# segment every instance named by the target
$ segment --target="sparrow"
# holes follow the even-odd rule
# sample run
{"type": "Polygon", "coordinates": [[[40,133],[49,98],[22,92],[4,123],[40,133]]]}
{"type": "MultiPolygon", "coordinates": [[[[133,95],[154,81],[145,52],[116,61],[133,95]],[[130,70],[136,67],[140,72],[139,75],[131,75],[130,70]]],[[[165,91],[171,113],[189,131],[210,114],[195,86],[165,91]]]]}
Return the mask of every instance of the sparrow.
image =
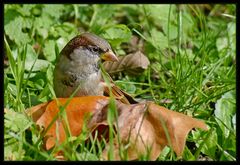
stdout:
{"type": "Polygon", "coordinates": [[[109,43],[104,39],[94,34],[86,32],[71,39],[61,51],[58,57],[55,67],[53,76],[53,80],[54,90],[57,98],[63,98],[70,97],[75,90],[78,89],[75,94],[74,97],[94,95],[102,95],[109,96],[111,91],[115,98],[126,104],[136,103],[136,101],[128,94],[116,86],[110,76],[107,73],[107,76],[111,83],[110,88],[107,86],[103,78],[102,73],[100,66],[101,62],[106,61],[118,61],[117,57],[113,51],[109,43]]]}

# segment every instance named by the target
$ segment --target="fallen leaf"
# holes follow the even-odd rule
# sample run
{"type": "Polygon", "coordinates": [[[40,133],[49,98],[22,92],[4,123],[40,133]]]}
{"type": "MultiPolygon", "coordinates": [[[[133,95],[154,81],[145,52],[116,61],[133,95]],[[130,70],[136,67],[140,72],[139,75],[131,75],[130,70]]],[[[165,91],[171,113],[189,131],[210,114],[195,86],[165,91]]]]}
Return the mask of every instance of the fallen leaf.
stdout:
{"type": "MultiPolygon", "coordinates": [[[[120,138],[120,143],[119,145],[116,136],[114,140],[114,160],[121,160],[119,152],[120,145],[123,145],[128,156],[128,160],[135,160],[141,155],[149,154],[151,160],[156,160],[165,146],[171,146],[179,157],[183,152],[187,136],[190,130],[194,128],[199,128],[207,130],[207,126],[204,122],[174,111],[169,110],[150,102],[131,104],[125,104],[115,100],[118,114],[118,118],[113,124],[120,138]]],[[[100,134],[109,129],[108,128],[107,115],[108,111],[109,97],[99,96],[86,96],[84,97],[76,97],[71,99],[65,110],[70,128],[71,136],[76,136],[80,135],[84,121],[84,116],[90,113],[91,117],[87,122],[87,127],[92,135],[98,130],[100,134]]],[[[45,134],[44,144],[47,151],[57,144],[61,144],[66,138],[66,134],[64,130],[66,123],[62,120],[59,114],[59,107],[57,106],[56,99],[48,103],[29,109],[29,114],[33,116],[37,125],[41,126],[46,129],[49,125],[56,115],[58,115],[56,120],[45,134]],[[56,129],[58,128],[59,135],[56,134],[56,129]],[[39,114],[36,110],[39,109],[39,114]]],[[[102,157],[106,160],[108,160],[108,150],[109,146],[108,143],[103,152],[102,157]]],[[[66,98],[60,98],[58,100],[63,107],[67,100],[66,98]]],[[[108,133],[103,137],[99,136],[99,138],[104,138],[108,139],[108,133]]]]}
{"type": "MultiPolygon", "coordinates": [[[[128,159],[133,160],[137,159],[141,155],[150,154],[150,160],[156,160],[165,146],[171,146],[179,157],[183,152],[187,136],[187,135],[192,128],[201,128],[207,130],[206,124],[202,121],[193,118],[183,114],[173,111],[167,109],[161,106],[159,106],[151,102],[141,103],[133,105],[125,105],[119,102],[118,109],[119,115],[118,120],[118,124],[121,143],[128,147],[126,152],[128,153],[128,159]],[[168,141],[167,134],[169,135],[170,142],[168,141]],[[165,126],[166,130],[163,130],[165,126]]],[[[114,156],[115,160],[121,160],[119,152],[119,144],[115,142],[114,156]]],[[[108,160],[107,151],[108,145],[103,153],[104,160],[108,160]]],[[[117,141],[117,139],[114,140],[117,141]]]]}
{"type": "MultiPolygon", "coordinates": [[[[45,133],[44,143],[44,147],[47,151],[53,147],[54,147],[56,140],[57,142],[58,140],[60,145],[66,138],[66,132],[64,131],[64,127],[66,127],[66,123],[62,120],[59,114],[59,107],[56,100],[54,100],[47,103],[44,103],[33,107],[28,110],[28,114],[33,117],[33,119],[36,123],[38,125],[46,129],[50,124],[57,115],[57,118],[56,120],[51,126],[47,132],[43,132],[45,133]],[[56,133],[56,128],[58,128],[59,133],[58,137],[56,133]],[[40,116],[38,115],[41,114],[40,116]]],[[[78,97],[72,98],[68,105],[65,108],[70,129],[71,134],[72,136],[76,136],[80,135],[82,128],[84,120],[84,117],[89,113],[94,111],[98,109],[103,109],[108,103],[108,98],[103,96],[90,96],[86,97],[78,97]]],[[[57,98],[62,107],[67,102],[67,98],[57,98]]]]}
{"type": "Polygon", "coordinates": [[[123,72],[123,71],[129,74],[136,75],[141,73],[147,68],[150,63],[148,59],[142,52],[138,51],[137,52],[129,54],[125,56],[119,56],[118,59],[120,59],[116,62],[113,62],[107,61],[103,63],[103,65],[106,71],[111,75],[112,75],[119,72],[123,72]]]}
{"type": "Polygon", "coordinates": [[[42,115],[45,111],[47,106],[49,103],[50,102],[44,102],[46,103],[42,103],[30,108],[31,109],[28,109],[26,110],[27,114],[31,116],[34,122],[36,122],[42,115]]]}
{"type": "Polygon", "coordinates": [[[184,114],[169,110],[161,106],[159,106],[153,103],[149,103],[148,112],[149,110],[150,115],[149,122],[151,122],[155,127],[156,134],[158,139],[161,138],[158,136],[162,134],[159,132],[158,134],[158,130],[162,127],[163,130],[163,124],[166,124],[167,129],[170,136],[171,142],[174,150],[179,157],[183,152],[187,136],[187,135],[191,129],[196,128],[200,128],[204,130],[208,130],[206,124],[202,121],[193,118],[184,114]]]}

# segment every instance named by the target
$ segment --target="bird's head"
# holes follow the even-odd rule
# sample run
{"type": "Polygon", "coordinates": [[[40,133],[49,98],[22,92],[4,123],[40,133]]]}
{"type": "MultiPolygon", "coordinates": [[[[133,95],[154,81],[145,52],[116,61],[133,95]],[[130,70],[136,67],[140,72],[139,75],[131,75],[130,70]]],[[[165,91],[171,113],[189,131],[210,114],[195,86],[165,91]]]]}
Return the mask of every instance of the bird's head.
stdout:
{"type": "Polygon", "coordinates": [[[118,61],[118,59],[114,53],[113,52],[110,45],[107,41],[102,38],[91,33],[84,33],[75,37],[71,40],[68,43],[63,49],[60,54],[61,56],[65,56],[70,61],[79,61],[87,63],[92,61],[98,61],[101,59],[105,61],[118,61]]]}

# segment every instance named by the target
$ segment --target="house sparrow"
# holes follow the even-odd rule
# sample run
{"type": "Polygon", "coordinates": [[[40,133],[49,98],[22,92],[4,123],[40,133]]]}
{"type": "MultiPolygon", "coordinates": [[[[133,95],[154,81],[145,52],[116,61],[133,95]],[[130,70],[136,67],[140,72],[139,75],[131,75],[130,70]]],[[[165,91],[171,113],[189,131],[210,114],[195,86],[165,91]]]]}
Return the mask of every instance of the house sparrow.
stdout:
{"type": "Polygon", "coordinates": [[[102,76],[100,65],[101,60],[112,61],[117,61],[118,59],[112,50],[108,42],[102,38],[90,33],[84,33],[77,36],[70,40],[65,47],[61,51],[55,67],[53,81],[55,93],[57,97],[69,97],[78,87],[78,90],[74,96],[75,97],[79,96],[96,95],[105,95],[109,96],[110,90],[111,90],[114,96],[118,99],[125,103],[137,103],[131,96],[117,87],[109,76],[111,83],[111,89],[109,89],[104,82],[102,76]]]}

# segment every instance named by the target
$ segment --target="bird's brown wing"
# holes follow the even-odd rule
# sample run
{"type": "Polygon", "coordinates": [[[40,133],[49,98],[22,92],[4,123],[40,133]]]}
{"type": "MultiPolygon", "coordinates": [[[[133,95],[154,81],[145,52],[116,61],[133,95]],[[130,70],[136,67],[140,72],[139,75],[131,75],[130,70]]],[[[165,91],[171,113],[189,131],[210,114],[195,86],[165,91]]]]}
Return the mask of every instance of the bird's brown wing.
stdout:
{"type": "Polygon", "coordinates": [[[108,77],[110,81],[111,85],[110,89],[109,88],[107,85],[105,85],[104,90],[104,95],[106,96],[110,96],[110,91],[111,90],[113,95],[116,99],[121,101],[122,103],[129,104],[133,104],[138,103],[138,102],[134,100],[132,96],[131,96],[126,92],[122,90],[114,84],[114,83],[110,76],[108,74],[108,77]]]}

